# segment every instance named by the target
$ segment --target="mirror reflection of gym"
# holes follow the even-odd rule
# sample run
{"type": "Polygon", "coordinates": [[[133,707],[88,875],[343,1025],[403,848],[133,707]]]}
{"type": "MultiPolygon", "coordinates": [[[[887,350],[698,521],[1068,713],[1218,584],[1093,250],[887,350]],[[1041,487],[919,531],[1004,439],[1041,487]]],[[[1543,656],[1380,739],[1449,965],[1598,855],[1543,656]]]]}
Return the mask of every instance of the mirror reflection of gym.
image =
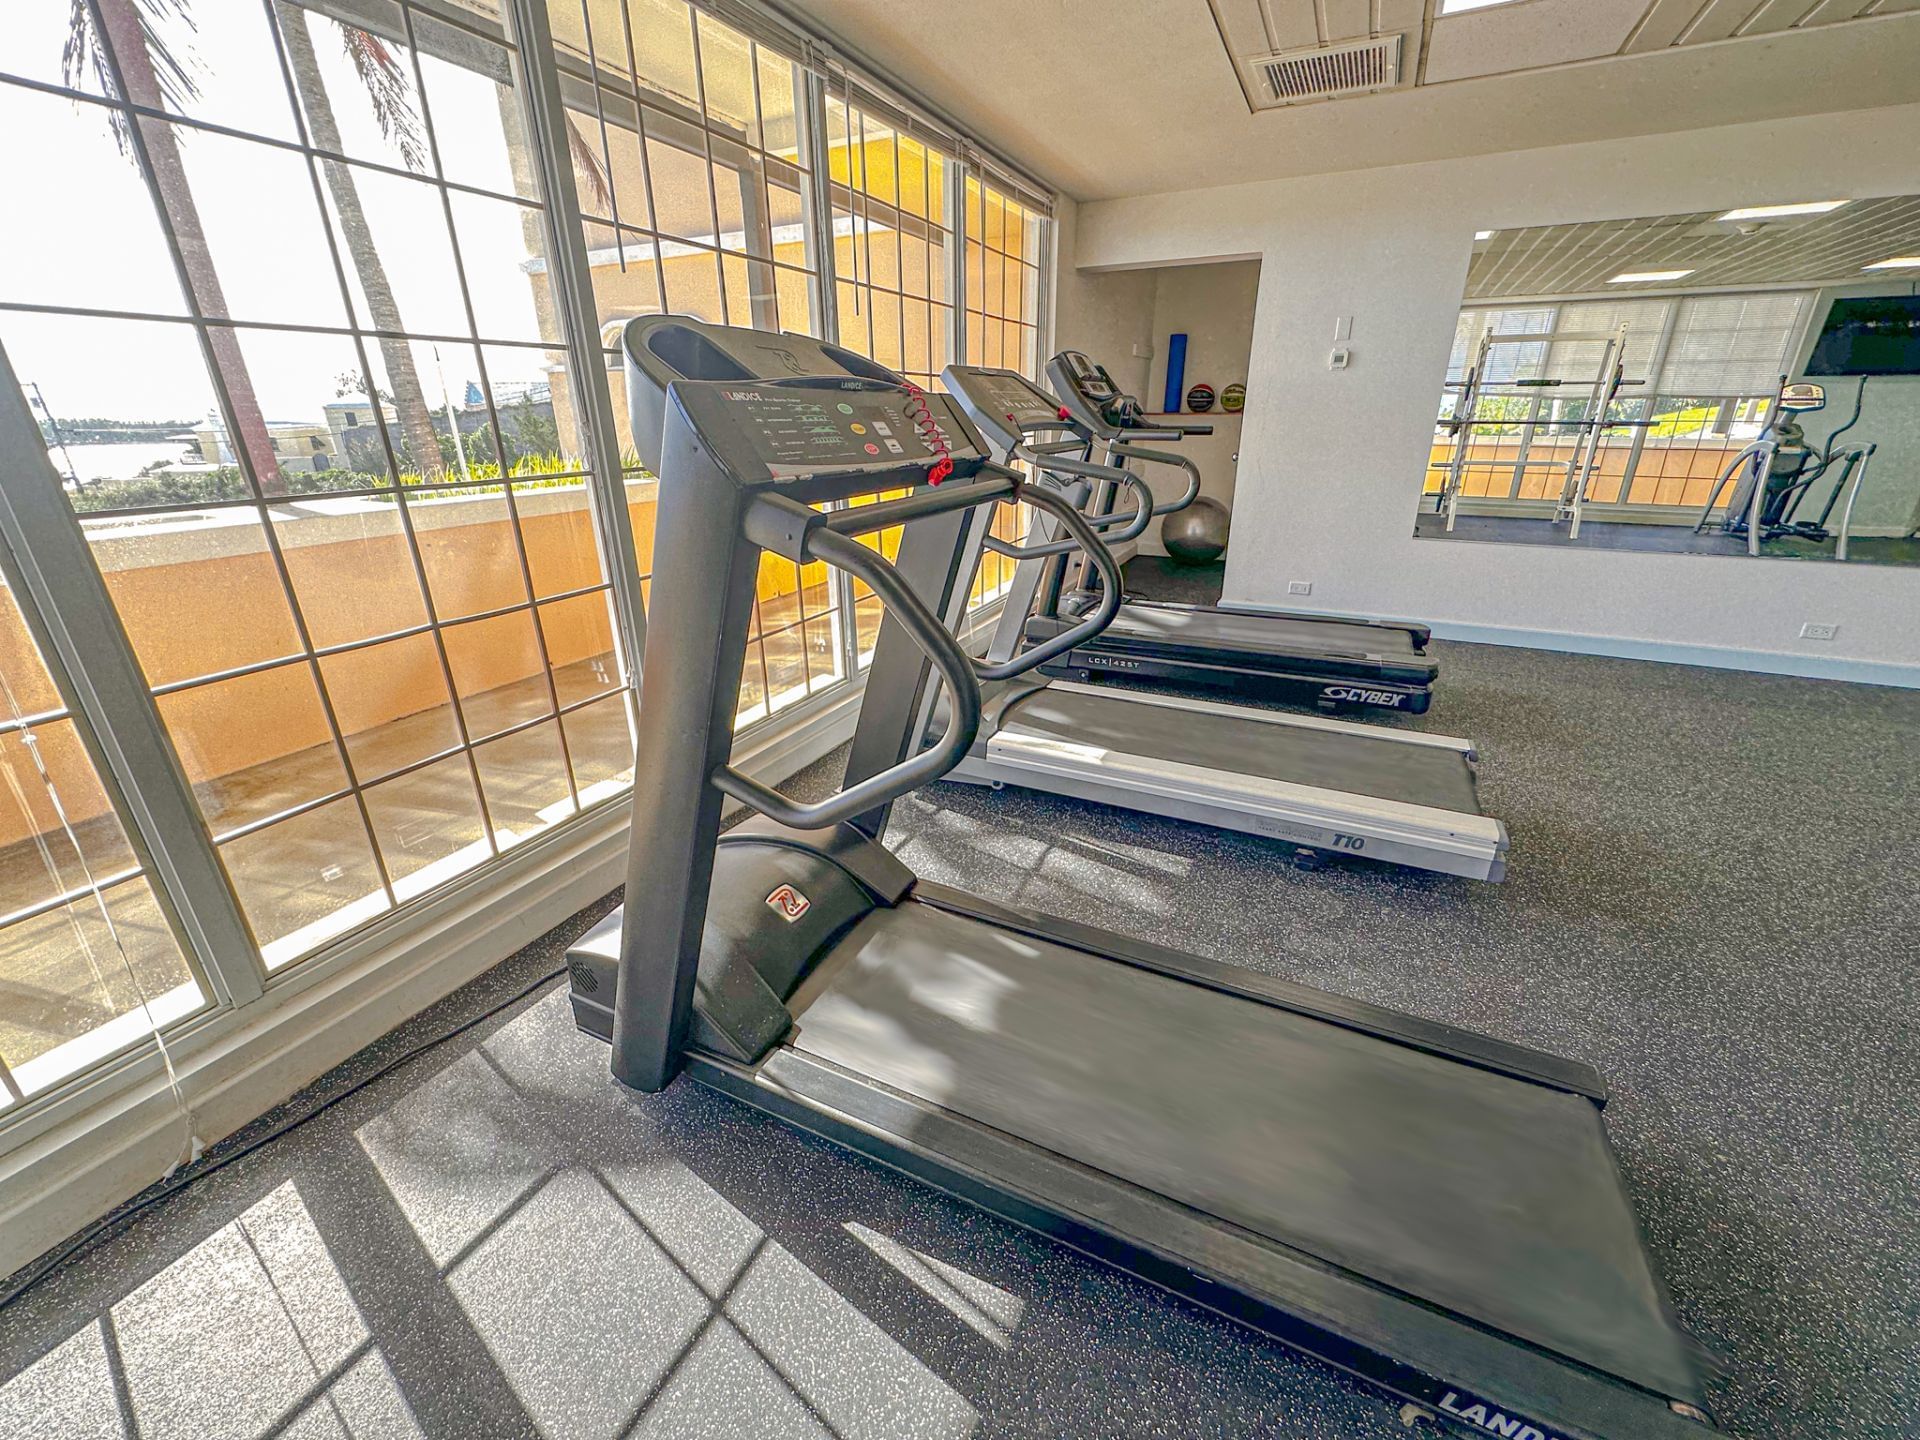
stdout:
{"type": "Polygon", "coordinates": [[[1825,198],[1702,213],[1478,232],[1415,515],[1420,538],[1875,564],[1920,564],[1920,196],[1856,200],[1825,198]]]}

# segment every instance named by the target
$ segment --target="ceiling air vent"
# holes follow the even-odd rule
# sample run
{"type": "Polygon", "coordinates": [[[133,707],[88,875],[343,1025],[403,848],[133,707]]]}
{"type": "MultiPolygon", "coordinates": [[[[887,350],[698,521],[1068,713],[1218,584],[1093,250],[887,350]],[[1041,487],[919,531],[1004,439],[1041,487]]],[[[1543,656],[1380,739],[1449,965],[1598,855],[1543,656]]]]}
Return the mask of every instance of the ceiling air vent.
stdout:
{"type": "Polygon", "coordinates": [[[1273,53],[1243,58],[1254,108],[1270,108],[1393,88],[1398,84],[1403,36],[1397,33],[1379,37],[1371,37],[1310,49],[1273,53]]]}

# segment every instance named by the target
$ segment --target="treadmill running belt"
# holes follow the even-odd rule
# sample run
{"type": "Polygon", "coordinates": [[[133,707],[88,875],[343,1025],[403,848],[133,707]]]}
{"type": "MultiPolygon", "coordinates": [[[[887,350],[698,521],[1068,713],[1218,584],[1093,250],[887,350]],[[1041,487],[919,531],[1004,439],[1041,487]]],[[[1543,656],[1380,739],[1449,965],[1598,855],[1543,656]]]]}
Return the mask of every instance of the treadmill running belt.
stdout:
{"type": "Polygon", "coordinates": [[[1183,608],[1127,604],[1104,636],[1151,643],[1157,648],[1197,646],[1284,657],[1354,657],[1425,668],[1428,662],[1414,650],[1409,632],[1393,628],[1269,614],[1246,614],[1204,607],[1183,608]]]}
{"type": "Polygon", "coordinates": [[[1381,732],[1382,738],[1303,725],[1251,722],[1244,718],[1144,701],[1137,695],[1088,693],[1048,686],[1007,707],[999,728],[1019,728],[1060,741],[1214,769],[1474,815],[1481,814],[1472,765],[1455,750],[1391,738],[1394,732],[1381,732]]]}
{"type": "Polygon", "coordinates": [[[1668,1322],[1595,1108],[1591,1101],[1071,949],[910,902],[864,918],[837,948],[835,966],[797,994],[795,1048],[1395,1288],[1664,1393],[1689,1393],[1692,1378],[1668,1322]]]}

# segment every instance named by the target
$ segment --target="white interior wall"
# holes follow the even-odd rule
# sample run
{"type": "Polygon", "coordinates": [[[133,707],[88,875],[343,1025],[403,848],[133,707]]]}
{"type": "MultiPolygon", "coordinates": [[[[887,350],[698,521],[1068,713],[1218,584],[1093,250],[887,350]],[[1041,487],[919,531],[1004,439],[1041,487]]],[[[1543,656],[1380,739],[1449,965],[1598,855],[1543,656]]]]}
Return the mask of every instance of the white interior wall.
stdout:
{"type": "Polygon", "coordinates": [[[1475,229],[1649,215],[1832,195],[1866,196],[1910,193],[1920,144],[1920,104],[1671,134],[1655,142],[1615,141],[1082,204],[1060,253],[1081,267],[1128,268],[1255,254],[1263,261],[1226,593],[1229,602],[1285,605],[1288,580],[1313,581],[1312,607],[1353,613],[1416,616],[1457,637],[1920,685],[1920,572],[1893,568],[1413,540],[1412,520],[1475,229]],[[1339,318],[1351,317],[1352,368],[1332,372],[1326,364],[1339,318]],[[1797,638],[1809,619],[1839,626],[1831,643],[1797,638]]]}

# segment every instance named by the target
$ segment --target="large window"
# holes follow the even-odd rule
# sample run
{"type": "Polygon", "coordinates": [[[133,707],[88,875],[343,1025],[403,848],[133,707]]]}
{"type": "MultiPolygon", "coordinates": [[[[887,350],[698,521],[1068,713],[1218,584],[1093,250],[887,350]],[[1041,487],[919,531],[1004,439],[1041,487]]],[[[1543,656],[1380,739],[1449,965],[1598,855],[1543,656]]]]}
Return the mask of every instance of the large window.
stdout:
{"type": "Polygon", "coordinates": [[[1593,387],[1607,353],[1606,335],[1625,334],[1625,384],[1606,417],[1625,424],[1602,431],[1588,482],[1588,503],[1699,507],[1733,455],[1759,434],[1804,323],[1808,299],[1803,293],[1766,293],[1476,306],[1461,312],[1439,413],[1427,489],[1437,491],[1458,447],[1464,447],[1462,495],[1472,498],[1542,502],[1558,495],[1569,466],[1580,463],[1593,387]],[[1473,424],[1456,433],[1451,427],[1470,370],[1477,381],[1473,424]]]}
{"type": "Polygon", "coordinates": [[[225,5],[219,25],[197,25],[188,6],[127,26],[133,0],[102,0],[75,39],[65,77],[104,92],[85,100],[6,85],[0,94],[7,129],[40,138],[0,159],[10,193],[74,196],[79,207],[112,206],[96,245],[59,227],[8,227],[0,339],[54,414],[91,416],[93,442],[65,446],[69,496],[269,971],[549,827],[616,787],[630,749],[625,678],[589,512],[589,478],[566,405],[556,406],[552,375],[563,346],[546,291],[542,228],[504,44],[399,4],[371,31],[291,3],[225,5]]]}
{"type": "MultiPolygon", "coordinates": [[[[70,711],[10,599],[0,618],[0,824],[0,981],[37,998],[0,1016],[0,1133],[33,1099],[154,1029],[257,997],[355,933],[549,837],[628,788],[658,485],[632,446],[617,340],[624,320],[661,311],[833,337],[933,387],[961,332],[1032,373],[1045,204],[983,183],[961,140],[906,117],[837,68],[831,82],[798,63],[808,44],[773,16],[730,23],[676,0],[24,0],[0,14],[0,126],[23,141],[0,152],[0,181],[23,221],[0,228],[0,342],[33,412],[48,465],[21,467],[6,484],[44,487],[38,519],[77,547],[72,601],[110,620],[126,693],[74,685],[70,711]],[[176,808],[123,832],[115,801],[141,798],[130,767],[96,775],[84,737],[128,728],[148,735],[176,808]],[[218,946],[200,923],[208,887],[226,918],[218,946]]],[[[841,575],[767,558],[737,714],[741,728],[786,723],[857,674],[878,622],[878,606],[841,575]]]]}

